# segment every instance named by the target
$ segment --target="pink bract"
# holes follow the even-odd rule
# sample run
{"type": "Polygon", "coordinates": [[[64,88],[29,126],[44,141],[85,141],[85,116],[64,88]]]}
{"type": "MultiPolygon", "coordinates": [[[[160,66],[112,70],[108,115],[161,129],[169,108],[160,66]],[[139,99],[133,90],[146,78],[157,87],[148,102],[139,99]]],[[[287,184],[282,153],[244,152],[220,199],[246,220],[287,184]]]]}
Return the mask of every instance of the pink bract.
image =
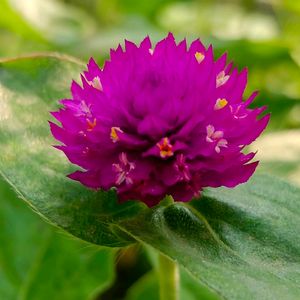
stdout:
{"type": "Polygon", "coordinates": [[[266,107],[250,109],[249,105],[258,93],[254,93],[244,102],[243,95],[247,82],[247,69],[239,71],[226,62],[226,53],[215,61],[212,47],[206,49],[199,40],[194,40],[188,49],[185,39],[177,45],[171,33],[153,47],[149,38],[145,38],[139,46],[129,41],[125,41],[125,50],[120,46],[115,50],[111,50],[110,58],[101,69],[92,58],[81,78],[82,86],[75,82],[71,85],[72,98],[59,101],[63,107],[52,115],[61,123],[61,127],[50,122],[52,135],[63,144],[56,147],[64,152],[70,161],[83,169],[68,175],[71,179],[79,181],[88,188],[108,190],[115,186],[120,201],[130,200],[141,200],[149,206],[155,205],[167,195],[172,195],[175,201],[188,201],[199,195],[204,187],[233,187],[248,180],[255,170],[258,162],[250,162],[256,153],[244,153],[243,149],[257,138],[265,128],[269,120],[269,115],[259,117],[266,107]]]}

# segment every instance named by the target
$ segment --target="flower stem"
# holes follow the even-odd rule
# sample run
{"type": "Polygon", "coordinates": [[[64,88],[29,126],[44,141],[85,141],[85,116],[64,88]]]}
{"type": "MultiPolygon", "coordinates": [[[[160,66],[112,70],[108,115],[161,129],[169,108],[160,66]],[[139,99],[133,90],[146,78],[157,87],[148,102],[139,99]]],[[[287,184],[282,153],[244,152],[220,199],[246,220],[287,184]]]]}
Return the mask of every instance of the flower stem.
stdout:
{"type": "Polygon", "coordinates": [[[166,256],[162,254],[159,254],[159,272],[160,294],[160,300],[179,300],[179,272],[177,263],[170,259],[166,256]]]}

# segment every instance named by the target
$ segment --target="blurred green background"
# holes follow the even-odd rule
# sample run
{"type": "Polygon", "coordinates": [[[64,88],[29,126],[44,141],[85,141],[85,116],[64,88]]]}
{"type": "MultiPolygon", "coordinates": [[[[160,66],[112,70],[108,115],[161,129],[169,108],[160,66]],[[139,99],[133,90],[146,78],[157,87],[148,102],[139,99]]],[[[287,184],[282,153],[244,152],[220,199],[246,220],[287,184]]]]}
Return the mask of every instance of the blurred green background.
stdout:
{"type": "MultiPolygon", "coordinates": [[[[136,1],[130,0],[0,0],[0,59],[37,52],[60,52],[75,56],[85,61],[92,56],[101,64],[108,56],[109,50],[125,39],[139,42],[148,34],[154,42],[164,37],[169,31],[173,32],[177,40],[187,37],[188,41],[200,37],[206,45],[213,44],[217,56],[226,51],[230,58],[241,68],[247,66],[249,70],[249,84],[246,92],[246,96],[254,90],[260,90],[256,105],[267,104],[272,115],[271,123],[264,135],[252,146],[262,161],[258,172],[266,172],[280,176],[296,184],[300,184],[300,1],[292,0],[233,0],[229,1],[189,0],[180,1],[168,0],[136,1]]],[[[15,201],[15,196],[2,181],[0,185],[1,212],[0,229],[0,299],[61,299],[62,294],[49,292],[54,289],[67,291],[65,287],[71,284],[73,292],[65,293],[62,299],[94,299],[106,290],[105,299],[124,299],[127,290],[134,280],[141,278],[137,284],[128,290],[126,299],[156,299],[157,285],[151,267],[151,261],[141,248],[118,254],[118,271],[115,275],[110,261],[115,254],[104,248],[94,255],[93,246],[67,239],[33,216],[29,210],[23,209],[24,204],[15,201]],[[19,248],[27,245],[26,240],[31,246],[27,250],[28,255],[24,257],[19,248]],[[71,278],[68,284],[55,282],[58,277],[71,278]],[[74,275],[72,266],[81,272],[84,281],[74,275]],[[58,260],[57,249],[61,252],[61,256],[68,256],[68,261],[58,260]],[[40,275],[48,281],[48,285],[36,282],[40,275]],[[55,261],[57,266],[50,271],[51,261],[55,261]],[[36,226],[45,232],[31,232],[36,226]],[[90,281],[93,276],[99,278],[99,283],[90,281]],[[67,272],[54,273],[61,267],[67,272]],[[24,236],[20,236],[19,231],[23,227],[24,236]],[[92,264],[94,268],[86,268],[86,264],[92,264]],[[48,237],[42,240],[37,234],[48,237]],[[42,254],[34,248],[41,247],[42,254]],[[35,286],[40,287],[41,293],[37,290],[35,286]],[[12,213],[17,208],[18,213],[12,213]]],[[[196,292],[191,292],[186,286],[184,299],[199,299],[196,292]]],[[[216,299],[204,290],[203,299],[216,299]]]]}

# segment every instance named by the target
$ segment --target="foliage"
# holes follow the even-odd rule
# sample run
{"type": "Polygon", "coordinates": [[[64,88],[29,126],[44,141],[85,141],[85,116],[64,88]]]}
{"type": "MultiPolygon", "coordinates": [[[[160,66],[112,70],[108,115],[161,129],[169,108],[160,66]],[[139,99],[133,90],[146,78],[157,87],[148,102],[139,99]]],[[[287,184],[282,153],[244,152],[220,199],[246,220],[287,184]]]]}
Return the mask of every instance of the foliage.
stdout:
{"type": "Polygon", "coordinates": [[[58,231],[41,221],[39,217],[31,212],[25,204],[18,199],[11,189],[1,179],[0,184],[0,241],[1,245],[0,252],[0,298],[5,300],[22,299],[45,299],[45,294],[48,299],[64,299],[69,300],[94,298],[100,292],[104,290],[112,283],[114,276],[113,262],[114,251],[89,245],[58,231]]]}

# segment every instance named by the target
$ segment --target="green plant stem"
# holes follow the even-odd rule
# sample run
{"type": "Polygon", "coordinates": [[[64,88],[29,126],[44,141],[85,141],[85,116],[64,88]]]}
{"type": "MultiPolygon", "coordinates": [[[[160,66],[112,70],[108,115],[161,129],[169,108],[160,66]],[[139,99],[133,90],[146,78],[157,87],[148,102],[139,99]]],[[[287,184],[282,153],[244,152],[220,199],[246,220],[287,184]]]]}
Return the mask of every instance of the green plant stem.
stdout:
{"type": "Polygon", "coordinates": [[[159,272],[160,294],[160,300],[179,300],[179,272],[177,263],[170,259],[166,256],[162,254],[159,254],[159,272]]]}

